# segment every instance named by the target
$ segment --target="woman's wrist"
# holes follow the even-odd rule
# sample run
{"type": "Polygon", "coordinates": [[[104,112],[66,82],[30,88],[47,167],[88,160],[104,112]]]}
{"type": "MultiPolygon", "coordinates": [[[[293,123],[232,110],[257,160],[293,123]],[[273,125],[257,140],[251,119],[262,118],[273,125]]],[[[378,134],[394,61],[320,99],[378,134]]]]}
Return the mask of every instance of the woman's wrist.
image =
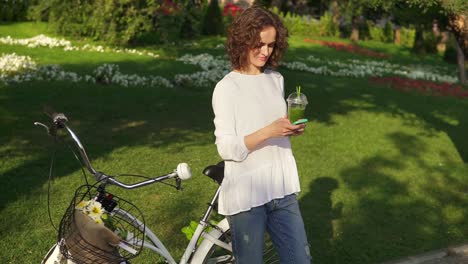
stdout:
{"type": "Polygon", "coordinates": [[[265,127],[253,133],[244,137],[244,142],[248,150],[251,151],[257,146],[265,141],[269,138],[271,137],[269,131],[268,127],[265,127]]]}

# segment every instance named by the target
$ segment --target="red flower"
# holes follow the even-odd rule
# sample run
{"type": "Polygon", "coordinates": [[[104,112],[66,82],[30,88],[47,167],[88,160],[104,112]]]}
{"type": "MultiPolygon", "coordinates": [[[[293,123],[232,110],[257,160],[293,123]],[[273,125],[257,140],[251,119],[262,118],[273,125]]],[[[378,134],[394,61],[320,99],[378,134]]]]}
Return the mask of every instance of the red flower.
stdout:
{"type": "Polygon", "coordinates": [[[223,11],[223,15],[226,16],[230,15],[232,16],[236,16],[238,12],[240,12],[244,10],[239,6],[232,3],[229,3],[225,5],[223,11]]]}
{"type": "Polygon", "coordinates": [[[386,84],[391,87],[397,90],[404,91],[415,91],[423,94],[427,94],[435,96],[451,96],[461,98],[468,98],[468,91],[463,90],[461,86],[456,85],[447,83],[438,83],[430,81],[422,80],[414,80],[395,76],[393,77],[371,77],[369,80],[370,83],[384,85],[386,84]]]}
{"type": "Polygon", "coordinates": [[[310,39],[304,39],[305,42],[314,43],[331,48],[335,48],[334,49],[339,51],[343,50],[348,52],[366,56],[380,58],[386,58],[391,57],[388,55],[383,53],[375,52],[374,51],[359,47],[358,45],[351,44],[338,42],[326,41],[322,41],[310,39]]]}
{"type": "Polygon", "coordinates": [[[170,15],[176,11],[177,11],[177,6],[170,0],[163,0],[163,4],[162,2],[160,9],[164,15],[170,15]]]}

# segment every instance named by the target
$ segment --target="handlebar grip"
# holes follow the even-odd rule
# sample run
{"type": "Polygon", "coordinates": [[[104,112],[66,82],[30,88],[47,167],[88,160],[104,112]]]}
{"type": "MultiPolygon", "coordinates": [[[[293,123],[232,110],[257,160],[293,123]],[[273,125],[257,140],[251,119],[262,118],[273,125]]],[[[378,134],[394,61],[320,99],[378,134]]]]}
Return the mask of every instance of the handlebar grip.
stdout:
{"type": "Polygon", "coordinates": [[[191,172],[189,165],[186,163],[179,163],[177,167],[176,172],[178,176],[181,180],[185,180],[190,179],[192,175],[191,172]]]}
{"type": "Polygon", "coordinates": [[[57,126],[61,128],[63,127],[63,123],[68,122],[68,118],[62,113],[53,113],[52,116],[53,121],[57,126]]]}

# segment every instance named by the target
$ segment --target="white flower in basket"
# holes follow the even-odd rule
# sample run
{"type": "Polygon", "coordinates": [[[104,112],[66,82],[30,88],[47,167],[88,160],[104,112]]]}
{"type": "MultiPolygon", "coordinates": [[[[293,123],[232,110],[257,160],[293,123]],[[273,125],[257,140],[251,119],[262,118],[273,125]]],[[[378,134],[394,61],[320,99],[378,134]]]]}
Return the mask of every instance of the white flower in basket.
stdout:
{"type": "Polygon", "coordinates": [[[100,202],[93,200],[82,201],[75,206],[71,226],[72,232],[65,238],[68,250],[72,256],[74,261],[85,263],[118,263],[122,262],[122,258],[118,250],[118,246],[135,255],[135,250],[125,244],[128,235],[127,231],[115,226],[112,217],[108,212],[104,210],[100,202]]]}
{"type": "Polygon", "coordinates": [[[109,229],[121,238],[121,239],[126,240],[127,238],[127,232],[121,228],[115,226],[113,222],[112,216],[107,213],[102,207],[101,203],[95,200],[90,200],[86,201],[81,201],[75,208],[76,210],[82,212],[80,213],[87,215],[91,219],[97,224],[105,227],[109,229]]]}

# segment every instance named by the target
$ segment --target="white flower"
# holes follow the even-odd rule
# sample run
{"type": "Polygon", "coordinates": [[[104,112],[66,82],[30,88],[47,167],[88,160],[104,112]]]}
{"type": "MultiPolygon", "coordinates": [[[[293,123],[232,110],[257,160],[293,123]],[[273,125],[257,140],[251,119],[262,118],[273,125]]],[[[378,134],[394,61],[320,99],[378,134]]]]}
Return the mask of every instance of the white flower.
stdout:
{"type": "Polygon", "coordinates": [[[104,227],[104,223],[102,219],[100,218],[96,218],[94,219],[93,217],[93,219],[96,224],[103,225],[104,227]]]}
{"type": "Polygon", "coordinates": [[[85,209],[85,212],[91,217],[95,219],[100,218],[104,211],[103,211],[101,203],[98,202],[91,199],[85,209]]]}
{"type": "Polygon", "coordinates": [[[84,210],[84,208],[86,208],[88,204],[88,201],[81,201],[75,208],[80,210],[84,210]]]}
{"type": "Polygon", "coordinates": [[[0,73],[6,75],[13,75],[21,73],[30,72],[36,70],[37,66],[36,64],[30,57],[26,56],[20,56],[15,54],[17,53],[14,53],[10,54],[3,54],[0,58],[0,73]]]}
{"type": "Polygon", "coordinates": [[[396,75],[415,79],[419,79],[453,83],[457,82],[456,76],[444,74],[447,73],[451,73],[450,69],[439,65],[435,66],[407,65],[394,64],[384,61],[361,60],[351,59],[343,61],[330,59],[324,60],[312,56],[308,56],[306,60],[319,66],[309,66],[302,62],[284,62],[279,64],[289,69],[311,72],[315,74],[337,76],[343,76],[359,78],[373,76],[396,75]]]}
{"type": "Polygon", "coordinates": [[[131,50],[129,49],[122,50],[118,49],[113,49],[99,45],[95,46],[87,44],[81,47],[73,46],[70,41],[63,39],[58,39],[49,37],[41,34],[32,38],[22,39],[14,39],[9,36],[0,38],[0,43],[10,45],[20,45],[25,46],[29,48],[46,47],[51,48],[63,48],[64,51],[75,51],[80,50],[85,51],[108,52],[114,52],[119,53],[124,52],[137,55],[144,56],[148,56],[156,58],[160,55],[145,51],[138,51],[134,49],[131,50]]]}

